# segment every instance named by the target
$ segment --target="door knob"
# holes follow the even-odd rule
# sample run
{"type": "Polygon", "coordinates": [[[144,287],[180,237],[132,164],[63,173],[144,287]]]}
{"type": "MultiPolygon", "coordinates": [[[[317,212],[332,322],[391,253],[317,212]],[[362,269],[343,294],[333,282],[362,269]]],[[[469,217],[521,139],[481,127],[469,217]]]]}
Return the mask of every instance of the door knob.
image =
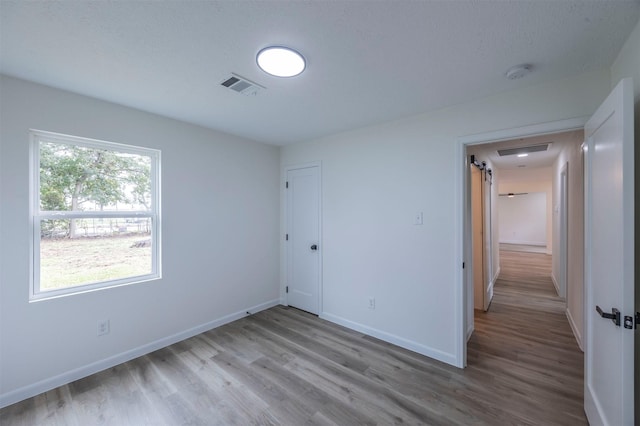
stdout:
{"type": "Polygon", "coordinates": [[[315,244],[314,244],[310,246],[310,249],[314,251],[318,249],[318,246],[315,244]]]}
{"type": "Polygon", "coordinates": [[[612,308],[612,313],[607,313],[602,311],[600,307],[596,305],[596,310],[599,315],[603,318],[610,319],[613,321],[616,326],[620,326],[621,322],[621,314],[619,310],[615,308],[612,308]]]}

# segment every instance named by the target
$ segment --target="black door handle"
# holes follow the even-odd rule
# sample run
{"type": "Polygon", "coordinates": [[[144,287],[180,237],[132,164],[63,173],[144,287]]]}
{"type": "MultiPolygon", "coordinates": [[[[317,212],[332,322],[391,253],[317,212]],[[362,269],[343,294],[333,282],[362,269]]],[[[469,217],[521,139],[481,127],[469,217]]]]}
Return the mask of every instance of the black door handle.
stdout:
{"type": "Polygon", "coordinates": [[[315,251],[316,249],[317,251],[318,247],[316,244],[314,244],[310,246],[310,249],[315,251]]]}
{"type": "Polygon", "coordinates": [[[599,315],[603,318],[610,319],[613,321],[616,326],[620,326],[621,322],[621,314],[619,310],[615,308],[612,308],[612,313],[607,313],[602,311],[600,307],[596,305],[596,310],[599,315]]]}

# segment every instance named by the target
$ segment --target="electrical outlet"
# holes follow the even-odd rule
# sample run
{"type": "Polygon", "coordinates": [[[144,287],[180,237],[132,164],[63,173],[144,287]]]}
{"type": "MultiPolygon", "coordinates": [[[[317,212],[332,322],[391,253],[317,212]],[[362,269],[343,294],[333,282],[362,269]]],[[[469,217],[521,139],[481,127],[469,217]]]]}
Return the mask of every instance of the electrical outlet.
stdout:
{"type": "Polygon", "coordinates": [[[110,323],[108,319],[106,320],[99,320],[97,324],[97,336],[101,336],[104,335],[109,334],[110,330],[110,323]]]}
{"type": "Polygon", "coordinates": [[[375,298],[371,297],[373,298],[369,298],[369,306],[368,304],[369,309],[375,309],[375,298]]]}

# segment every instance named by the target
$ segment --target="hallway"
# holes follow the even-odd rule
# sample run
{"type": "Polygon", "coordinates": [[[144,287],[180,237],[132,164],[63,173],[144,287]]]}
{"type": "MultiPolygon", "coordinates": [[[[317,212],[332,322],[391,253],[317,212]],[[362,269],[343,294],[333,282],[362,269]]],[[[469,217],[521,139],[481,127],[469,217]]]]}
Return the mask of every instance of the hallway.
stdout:
{"type": "Polygon", "coordinates": [[[488,312],[475,311],[475,330],[468,344],[468,372],[476,371],[488,375],[486,392],[494,402],[497,409],[512,411],[514,416],[526,424],[587,424],[583,409],[583,355],[578,346],[566,318],[564,302],[558,297],[551,279],[551,256],[545,254],[508,251],[500,251],[501,271],[494,289],[494,297],[488,312]]]}

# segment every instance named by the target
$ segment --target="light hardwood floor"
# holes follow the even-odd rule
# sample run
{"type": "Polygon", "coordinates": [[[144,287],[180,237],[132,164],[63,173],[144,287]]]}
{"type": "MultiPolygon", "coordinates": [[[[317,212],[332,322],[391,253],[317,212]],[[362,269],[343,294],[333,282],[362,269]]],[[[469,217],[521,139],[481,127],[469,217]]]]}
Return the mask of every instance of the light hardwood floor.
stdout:
{"type": "Polygon", "coordinates": [[[295,309],[275,307],[0,410],[1,425],[175,425],[280,424],[289,425],[322,424],[354,425],[365,424],[405,424],[572,425],[587,424],[582,409],[582,357],[569,328],[562,303],[555,295],[550,279],[550,257],[543,254],[502,252],[502,275],[496,285],[494,300],[488,313],[476,312],[476,330],[468,345],[468,368],[461,370],[322,320],[295,309]]]}

